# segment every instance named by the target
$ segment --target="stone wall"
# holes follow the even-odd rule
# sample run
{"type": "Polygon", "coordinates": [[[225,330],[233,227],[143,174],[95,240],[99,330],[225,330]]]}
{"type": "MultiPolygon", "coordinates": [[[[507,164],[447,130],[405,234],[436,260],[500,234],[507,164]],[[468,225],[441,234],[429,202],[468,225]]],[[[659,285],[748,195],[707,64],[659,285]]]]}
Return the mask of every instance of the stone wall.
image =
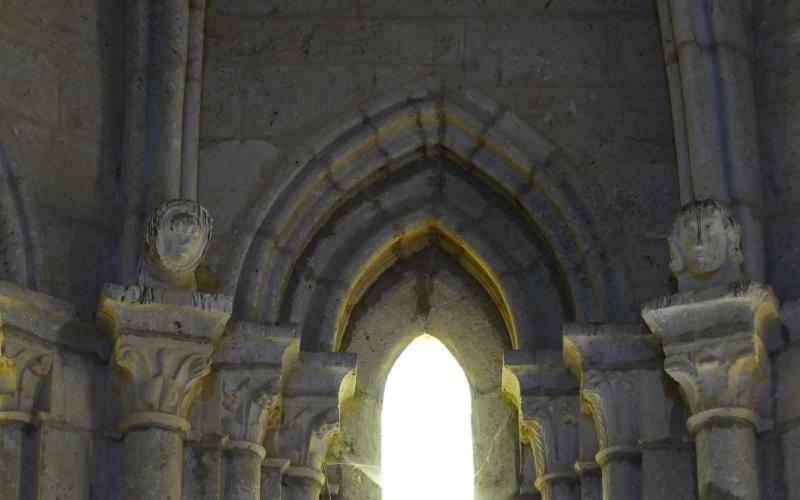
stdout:
{"type": "Polygon", "coordinates": [[[401,7],[393,1],[359,2],[265,2],[244,0],[212,3],[208,14],[206,67],[204,87],[200,197],[216,218],[218,239],[211,251],[212,267],[223,268],[224,254],[236,235],[250,231],[247,213],[256,201],[272,198],[296,167],[291,159],[300,152],[316,146],[307,139],[329,129],[353,108],[370,106],[386,94],[412,86],[421,80],[435,78],[458,91],[473,92],[504,107],[571,155],[570,167],[554,172],[559,181],[575,187],[571,195],[583,203],[609,243],[608,258],[620,260],[637,302],[668,290],[664,236],[678,200],[669,106],[654,9],[649,0],[494,2],[419,2],[401,7]]]}
{"type": "Polygon", "coordinates": [[[798,147],[795,137],[800,123],[797,118],[798,102],[797,84],[800,78],[797,67],[790,62],[800,53],[797,36],[800,25],[800,2],[792,0],[781,0],[770,2],[757,2],[755,22],[756,34],[756,94],[764,186],[764,196],[767,224],[768,269],[770,281],[782,299],[791,299],[800,296],[800,228],[795,222],[800,209],[800,172],[797,167],[798,147]]]}
{"type": "MultiPolygon", "coordinates": [[[[86,0],[67,2],[14,0],[3,2],[0,14],[0,60],[4,68],[0,81],[0,117],[3,127],[0,137],[4,170],[2,175],[10,187],[3,194],[4,213],[20,198],[25,207],[13,216],[13,225],[30,236],[19,253],[8,252],[0,272],[4,276],[78,303],[88,316],[96,305],[99,292],[97,285],[114,277],[117,223],[114,212],[118,189],[122,134],[124,46],[124,10],[121,3],[86,0]],[[26,257],[32,261],[24,272],[16,272],[12,267],[26,257]]],[[[4,247],[17,239],[13,234],[4,238],[4,247]]]]}

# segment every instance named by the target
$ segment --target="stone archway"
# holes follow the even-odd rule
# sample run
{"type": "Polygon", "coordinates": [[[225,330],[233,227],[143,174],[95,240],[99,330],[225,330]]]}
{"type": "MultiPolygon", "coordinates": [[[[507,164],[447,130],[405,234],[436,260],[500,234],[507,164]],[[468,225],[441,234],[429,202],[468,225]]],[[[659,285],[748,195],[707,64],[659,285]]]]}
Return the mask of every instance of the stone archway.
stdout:
{"type": "Polygon", "coordinates": [[[253,201],[249,215],[239,223],[239,242],[232,246],[231,254],[219,257],[223,273],[234,280],[223,287],[236,289],[237,318],[271,322],[278,322],[297,263],[312,240],[341,205],[384,176],[402,169],[420,158],[443,154],[511,200],[547,245],[556,270],[563,281],[576,319],[582,321],[603,321],[632,311],[630,293],[625,287],[624,268],[605,255],[603,238],[593,231],[590,217],[558,170],[569,169],[569,155],[504,109],[471,92],[454,92],[435,79],[387,96],[342,118],[338,123],[309,141],[309,145],[286,159],[298,167],[294,176],[287,180],[276,195],[253,201]]]}

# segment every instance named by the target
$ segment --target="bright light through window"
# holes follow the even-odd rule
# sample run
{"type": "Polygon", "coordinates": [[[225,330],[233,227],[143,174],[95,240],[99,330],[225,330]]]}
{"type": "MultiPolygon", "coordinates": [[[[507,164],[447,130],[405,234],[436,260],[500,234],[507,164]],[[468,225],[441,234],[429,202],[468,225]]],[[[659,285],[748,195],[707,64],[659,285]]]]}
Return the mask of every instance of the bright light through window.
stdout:
{"type": "Polygon", "coordinates": [[[382,415],[382,460],[381,475],[384,500],[472,500],[474,479],[471,420],[471,400],[469,384],[461,367],[443,344],[432,336],[425,334],[415,339],[398,358],[388,377],[385,388],[382,415]]]}

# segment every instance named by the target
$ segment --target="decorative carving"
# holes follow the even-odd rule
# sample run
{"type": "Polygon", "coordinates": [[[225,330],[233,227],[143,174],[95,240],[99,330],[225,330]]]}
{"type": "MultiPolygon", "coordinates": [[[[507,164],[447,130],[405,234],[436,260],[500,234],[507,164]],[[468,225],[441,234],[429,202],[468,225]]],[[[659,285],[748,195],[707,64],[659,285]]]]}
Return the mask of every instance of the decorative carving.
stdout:
{"type": "Polygon", "coordinates": [[[725,408],[742,408],[753,414],[751,420],[757,420],[756,414],[766,415],[769,410],[768,397],[770,385],[770,363],[763,340],[777,324],[778,312],[778,300],[768,286],[754,282],[729,286],[684,292],[655,300],[643,308],[642,315],[656,337],[661,341],[666,358],[665,371],[678,382],[692,414],[725,408]]]}
{"type": "Polygon", "coordinates": [[[246,378],[240,381],[230,380],[223,380],[222,420],[223,430],[231,440],[246,441],[262,446],[264,440],[269,421],[274,419],[279,410],[280,397],[274,384],[268,382],[260,384],[254,382],[252,378],[246,378]]]}
{"type": "Polygon", "coordinates": [[[721,407],[737,407],[755,410],[769,393],[769,364],[766,351],[760,339],[748,335],[723,341],[697,342],[664,348],[667,355],[665,370],[681,386],[692,414],[721,407]]]}
{"type": "Polygon", "coordinates": [[[122,395],[123,410],[126,415],[138,412],[157,412],[186,418],[200,379],[210,371],[211,344],[142,337],[127,335],[118,340],[115,347],[114,362],[121,376],[117,378],[118,387],[122,395]]]}
{"type": "Polygon", "coordinates": [[[600,448],[605,448],[614,446],[635,445],[639,437],[640,370],[598,370],[590,369],[583,372],[581,393],[583,398],[588,404],[594,420],[600,448]]]}
{"type": "Polygon", "coordinates": [[[742,268],[743,256],[740,245],[741,229],[724,204],[712,199],[692,201],[682,207],[676,217],[671,234],[668,238],[671,256],[670,269],[677,279],[680,291],[736,282],[742,280],[742,268]]]}
{"type": "Polygon", "coordinates": [[[35,403],[44,378],[50,371],[52,364],[52,354],[21,344],[10,342],[6,339],[1,328],[0,330],[0,412],[19,412],[31,414],[34,410],[35,403]]]}
{"type": "Polygon", "coordinates": [[[204,256],[208,246],[212,229],[212,219],[206,210],[196,202],[188,200],[171,200],[161,205],[148,219],[144,242],[144,268],[143,285],[160,287],[189,288],[195,287],[195,270],[204,256]]]}
{"type": "Polygon", "coordinates": [[[573,396],[562,396],[525,398],[523,420],[523,430],[525,436],[532,446],[537,475],[540,479],[555,474],[574,476],[574,464],[578,457],[578,417],[579,403],[577,395],[573,396]]]}

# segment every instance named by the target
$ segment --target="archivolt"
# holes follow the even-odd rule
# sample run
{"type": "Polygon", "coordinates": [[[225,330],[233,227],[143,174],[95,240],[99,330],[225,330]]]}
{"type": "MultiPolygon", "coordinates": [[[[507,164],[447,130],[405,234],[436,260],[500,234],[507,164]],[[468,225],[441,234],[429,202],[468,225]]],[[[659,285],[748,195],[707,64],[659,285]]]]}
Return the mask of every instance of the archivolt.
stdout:
{"type": "Polygon", "coordinates": [[[391,95],[342,119],[338,124],[314,140],[308,150],[295,156],[296,173],[276,198],[260,200],[246,226],[255,222],[256,231],[237,267],[239,279],[236,294],[237,314],[247,319],[274,322],[279,320],[282,303],[297,261],[317,232],[342,204],[376,179],[385,176],[422,157],[440,153],[475,171],[516,204],[549,247],[568,290],[574,318],[579,321],[603,321],[626,307],[626,291],[615,284],[601,257],[603,245],[591,229],[587,213],[558,174],[569,162],[561,150],[506,110],[474,94],[460,94],[441,85],[425,82],[409,91],[391,95]]]}

